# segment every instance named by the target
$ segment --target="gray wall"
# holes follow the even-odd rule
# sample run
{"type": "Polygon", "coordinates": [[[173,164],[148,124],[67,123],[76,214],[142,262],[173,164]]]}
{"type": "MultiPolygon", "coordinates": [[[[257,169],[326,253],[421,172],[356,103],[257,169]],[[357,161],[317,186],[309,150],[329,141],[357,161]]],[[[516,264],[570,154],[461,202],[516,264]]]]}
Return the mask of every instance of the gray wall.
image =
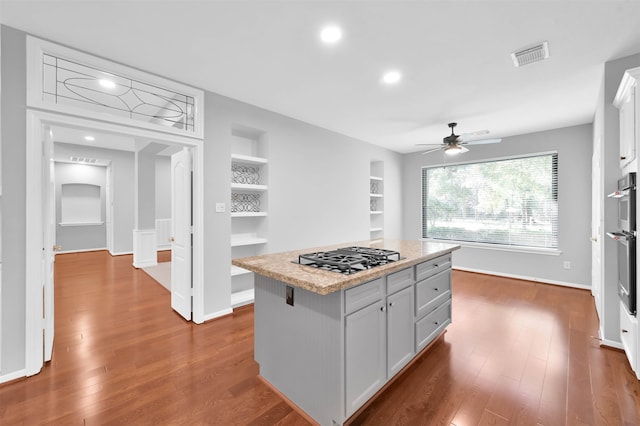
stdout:
{"type": "Polygon", "coordinates": [[[228,213],[215,213],[215,202],[224,202],[229,206],[230,196],[232,127],[243,126],[265,132],[268,162],[268,216],[265,221],[265,234],[269,242],[261,252],[272,252],[369,239],[369,169],[371,160],[382,160],[385,164],[385,237],[390,238],[401,238],[401,213],[402,192],[401,177],[402,155],[306,123],[212,93],[205,93],[205,183],[204,221],[205,225],[205,313],[212,313],[228,308],[230,283],[229,270],[231,251],[229,245],[232,221],[228,213]]]}
{"type": "Polygon", "coordinates": [[[106,167],[81,164],[55,162],[56,210],[56,243],[62,246],[62,252],[98,249],[104,249],[106,245],[106,208],[106,167]],[[100,188],[101,216],[102,224],[98,225],[65,226],[61,226],[62,219],[61,215],[62,209],[62,185],[76,183],[96,185],[100,188]]]}
{"type": "MultiPolygon", "coordinates": [[[[454,266],[493,273],[525,277],[531,279],[585,286],[591,286],[591,250],[590,243],[592,126],[587,124],[578,126],[504,138],[500,144],[472,147],[459,161],[475,161],[558,150],[558,172],[559,250],[563,252],[559,256],[508,251],[500,251],[488,248],[464,247],[453,255],[454,266]],[[572,268],[568,270],[563,269],[564,260],[571,261],[572,268]]],[[[442,161],[442,154],[424,155],[417,153],[404,156],[404,191],[403,234],[406,239],[421,238],[421,170],[423,166],[435,164],[442,161]]]]}
{"type": "MultiPolygon", "coordinates": [[[[241,125],[264,131],[268,140],[269,176],[269,216],[266,220],[265,235],[270,241],[262,250],[270,252],[335,243],[369,239],[369,163],[374,160],[385,161],[385,237],[401,238],[402,155],[262,109],[212,93],[205,93],[204,202],[205,316],[228,309],[230,300],[231,218],[228,210],[224,213],[215,213],[215,202],[230,203],[230,163],[232,128],[241,125]]],[[[26,33],[2,26],[2,176],[4,181],[2,230],[3,257],[2,330],[2,373],[6,374],[24,369],[25,325],[25,251],[26,137],[26,33]]],[[[129,252],[132,247],[132,232],[134,221],[134,153],[76,146],[61,143],[56,145],[56,155],[80,155],[111,160],[113,168],[115,216],[114,221],[116,252],[129,252]]]]}
{"type": "Polygon", "coordinates": [[[2,365],[0,366],[2,375],[25,368],[25,289],[26,267],[25,253],[26,249],[25,238],[26,225],[25,216],[26,190],[26,93],[26,34],[1,25],[2,60],[1,65],[2,120],[1,139],[2,207],[2,301],[0,324],[2,341],[0,345],[2,365]]]}
{"type": "Polygon", "coordinates": [[[58,158],[68,158],[72,156],[90,157],[111,162],[113,181],[113,208],[114,214],[112,219],[113,225],[113,240],[114,254],[131,253],[133,249],[134,205],[135,198],[134,177],[134,153],[125,151],[107,149],[77,145],[56,142],[54,148],[54,155],[58,158]]]}
{"type": "Polygon", "coordinates": [[[155,213],[157,219],[167,219],[171,218],[171,157],[163,156],[156,157],[155,170],[155,213]]]}

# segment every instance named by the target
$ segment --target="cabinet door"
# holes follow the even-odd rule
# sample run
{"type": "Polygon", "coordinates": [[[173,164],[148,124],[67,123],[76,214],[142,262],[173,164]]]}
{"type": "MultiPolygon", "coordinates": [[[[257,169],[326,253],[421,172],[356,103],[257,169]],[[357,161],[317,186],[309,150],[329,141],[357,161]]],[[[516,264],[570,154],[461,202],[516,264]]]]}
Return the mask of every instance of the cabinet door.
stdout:
{"type": "Polygon", "coordinates": [[[381,300],[345,317],[346,385],[346,418],[352,414],[378,391],[386,381],[386,321],[385,302],[381,300]]]}
{"type": "Polygon", "coordinates": [[[413,286],[396,293],[387,298],[387,325],[388,377],[391,378],[399,371],[413,358],[414,354],[413,311],[413,286]]]}
{"type": "Polygon", "coordinates": [[[635,109],[636,105],[637,86],[632,86],[624,102],[620,107],[620,166],[623,167],[635,159],[635,150],[636,128],[635,117],[636,113],[635,109]]]}

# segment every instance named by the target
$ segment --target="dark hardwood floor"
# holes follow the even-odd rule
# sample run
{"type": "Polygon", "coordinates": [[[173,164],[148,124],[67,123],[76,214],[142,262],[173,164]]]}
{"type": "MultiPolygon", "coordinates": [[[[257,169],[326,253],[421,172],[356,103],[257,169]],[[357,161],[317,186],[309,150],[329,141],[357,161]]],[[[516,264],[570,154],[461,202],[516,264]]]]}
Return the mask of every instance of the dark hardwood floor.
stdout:
{"type": "MultiPolygon", "coordinates": [[[[0,386],[0,425],[104,425],[108,424],[235,425],[308,425],[306,421],[257,378],[258,368],[253,359],[253,307],[243,308],[228,316],[198,326],[184,321],[170,309],[170,294],[143,272],[133,269],[131,256],[110,257],[105,251],[89,253],[58,255],[56,265],[56,332],[53,360],[36,376],[0,386]]],[[[623,352],[599,347],[597,336],[597,319],[591,295],[585,291],[530,282],[454,271],[453,322],[442,340],[428,351],[351,423],[357,425],[457,425],[640,425],[640,383],[634,378],[623,352]]]]}

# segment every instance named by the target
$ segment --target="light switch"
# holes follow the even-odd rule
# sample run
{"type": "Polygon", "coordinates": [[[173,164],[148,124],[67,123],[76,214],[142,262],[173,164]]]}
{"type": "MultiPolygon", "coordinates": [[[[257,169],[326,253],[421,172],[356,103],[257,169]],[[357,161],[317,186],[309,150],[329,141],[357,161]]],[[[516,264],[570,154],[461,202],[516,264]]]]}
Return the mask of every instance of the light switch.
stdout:
{"type": "Polygon", "coordinates": [[[221,213],[226,211],[226,208],[225,203],[216,203],[215,209],[217,213],[221,213]]]}

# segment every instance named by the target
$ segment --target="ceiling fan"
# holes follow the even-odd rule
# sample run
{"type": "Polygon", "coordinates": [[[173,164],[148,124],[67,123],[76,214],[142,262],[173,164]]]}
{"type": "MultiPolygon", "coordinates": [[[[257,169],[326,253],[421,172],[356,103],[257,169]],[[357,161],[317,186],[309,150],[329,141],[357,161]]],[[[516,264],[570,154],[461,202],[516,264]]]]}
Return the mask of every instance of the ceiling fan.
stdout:
{"type": "Polygon", "coordinates": [[[443,138],[443,144],[418,144],[416,145],[437,146],[439,147],[422,152],[423,155],[431,153],[436,151],[443,150],[445,154],[454,155],[469,151],[464,145],[474,145],[498,143],[502,140],[497,138],[489,139],[472,139],[476,137],[490,133],[488,130],[479,131],[457,135],[454,133],[454,129],[457,125],[457,123],[453,122],[448,124],[448,127],[451,128],[451,135],[443,138]]]}

